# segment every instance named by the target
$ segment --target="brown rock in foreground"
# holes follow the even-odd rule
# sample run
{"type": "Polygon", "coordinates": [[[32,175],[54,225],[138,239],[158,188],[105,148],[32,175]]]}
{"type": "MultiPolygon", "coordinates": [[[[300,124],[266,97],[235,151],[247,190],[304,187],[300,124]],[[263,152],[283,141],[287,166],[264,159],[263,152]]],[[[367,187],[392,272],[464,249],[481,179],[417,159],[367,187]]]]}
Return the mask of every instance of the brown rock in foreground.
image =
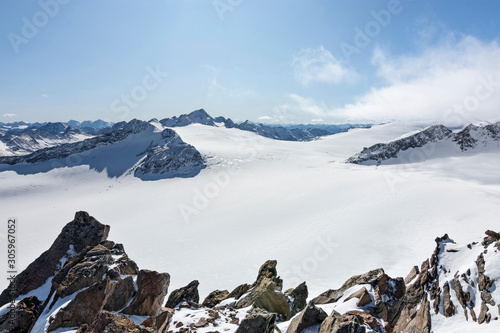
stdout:
{"type": "Polygon", "coordinates": [[[41,255],[22,272],[17,276],[15,281],[16,285],[15,291],[15,295],[9,295],[9,289],[4,290],[0,296],[0,306],[9,302],[12,296],[16,297],[27,294],[30,291],[42,286],[48,278],[52,277],[57,271],[62,258],[68,256],[68,251],[72,250],[77,253],[83,250],[87,247],[93,247],[107,239],[110,227],[99,222],[95,218],[90,216],[87,212],[80,211],[75,214],[74,220],[66,225],[56,239],[50,248],[41,255]]]}
{"type": "Polygon", "coordinates": [[[168,291],[168,287],[170,282],[170,275],[167,273],[159,273],[155,271],[145,270],[140,270],[137,279],[138,292],[128,307],[122,311],[124,314],[147,316],[155,316],[160,312],[164,299],[168,291]]]}

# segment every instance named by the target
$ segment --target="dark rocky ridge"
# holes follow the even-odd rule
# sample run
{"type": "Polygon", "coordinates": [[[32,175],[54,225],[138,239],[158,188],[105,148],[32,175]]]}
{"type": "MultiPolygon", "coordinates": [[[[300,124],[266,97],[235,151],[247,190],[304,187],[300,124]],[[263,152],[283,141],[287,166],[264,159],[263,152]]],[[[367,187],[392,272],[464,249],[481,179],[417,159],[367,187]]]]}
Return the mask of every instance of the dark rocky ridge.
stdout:
{"type": "Polygon", "coordinates": [[[16,278],[18,294],[10,295],[7,288],[0,297],[2,305],[11,302],[12,296],[19,300],[12,313],[18,321],[13,324],[9,320],[10,312],[0,317],[0,332],[42,332],[41,327],[48,327],[48,331],[67,328],[78,329],[78,333],[148,332],[153,333],[210,331],[223,332],[222,326],[233,332],[274,332],[278,323],[290,320],[286,333],[297,333],[314,326],[321,333],[360,332],[431,332],[433,328],[433,316],[442,316],[453,320],[458,317],[485,325],[495,321],[499,299],[494,298],[497,282],[496,278],[488,275],[487,265],[497,265],[500,261],[500,233],[488,230],[482,244],[474,243],[459,248],[447,235],[435,239],[436,247],[432,256],[421,264],[420,269],[414,268],[406,278],[390,278],[382,268],[351,277],[338,289],[331,289],[307,302],[307,285],[303,283],[282,293],[283,282],[278,275],[276,261],[270,260],[262,265],[253,284],[241,284],[231,292],[218,290],[210,293],[200,305],[197,280],[172,292],[165,303],[170,280],[170,274],[140,269],[126,254],[122,245],[108,240],[109,226],[102,224],[85,212],[77,212],[74,220],[66,225],[51,247],[16,278]],[[466,271],[449,272],[448,262],[455,253],[460,257],[462,251],[475,251],[477,258],[466,271]],[[45,299],[22,296],[44,284],[51,278],[51,291],[45,299]],[[343,313],[322,310],[324,304],[349,302],[356,309],[343,313]],[[129,319],[130,315],[148,317],[140,325],[129,319]],[[196,312],[205,314],[194,323],[187,320],[196,312]],[[246,314],[242,320],[238,319],[238,314],[246,314]],[[65,302],[65,307],[59,308],[65,302]]]}
{"type": "MultiPolygon", "coordinates": [[[[400,153],[409,149],[419,149],[429,144],[433,144],[446,141],[456,144],[457,150],[463,152],[468,151],[472,151],[477,147],[481,147],[486,148],[495,144],[497,147],[500,140],[500,122],[481,127],[470,124],[462,130],[456,133],[450,129],[442,125],[437,125],[429,127],[415,134],[387,143],[379,143],[364,149],[360,152],[349,158],[346,162],[348,163],[361,164],[369,162],[376,162],[380,164],[384,161],[397,158],[400,153]]],[[[432,154],[428,152],[423,155],[432,154]]]]}

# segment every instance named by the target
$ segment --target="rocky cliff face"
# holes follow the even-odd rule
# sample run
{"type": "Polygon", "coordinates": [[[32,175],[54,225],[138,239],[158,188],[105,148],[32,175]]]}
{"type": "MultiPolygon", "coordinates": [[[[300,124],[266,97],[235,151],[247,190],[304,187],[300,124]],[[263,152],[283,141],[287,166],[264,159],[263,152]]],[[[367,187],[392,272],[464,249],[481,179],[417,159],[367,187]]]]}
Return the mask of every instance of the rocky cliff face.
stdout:
{"type": "Polygon", "coordinates": [[[431,126],[415,134],[387,143],[379,143],[364,149],[350,158],[345,162],[357,164],[376,163],[380,164],[384,161],[398,158],[401,152],[411,149],[419,149],[425,146],[440,143],[450,143],[449,153],[471,151],[492,148],[498,148],[500,141],[500,122],[482,127],[480,126],[469,125],[462,130],[456,133],[442,125],[431,126]]]}
{"type": "Polygon", "coordinates": [[[283,281],[278,276],[276,261],[270,260],[262,265],[253,284],[241,284],[231,292],[218,290],[211,293],[201,302],[197,288],[200,282],[195,280],[184,287],[171,292],[166,301],[171,275],[139,268],[127,255],[122,245],[107,240],[109,226],[102,224],[85,212],[77,212],[74,220],[66,225],[51,247],[16,278],[16,288],[6,289],[0,297],[0,332],[63,332],[76,330],[80,333],[147,332],[165,333],[170,332],[285,332],[289,333],[310,332],[330,333],[353,332],[438,332],[444,328],[456,327],[458,331],[486,325],[492,329],[499,326],[500,294],[497,285],[500,280],[500,233],[488,230],[483,242],[458,245],[446,235],[436,239],[436,247],[431,257],[412,269],[406,278],[391,278],[381,268],[351,277],[340,288],[328,290],[309,301],[306,283],[282,292],[283,281]]]}
{"type": "Polygon", "coordinates": [[[161,134],[163,143],[149,146],[145,154],[146,156],[140,163],[135,170],[135,176],[145,180],[150,179],[176,177],[188,177],[196,175],[201,169],[205,168],[204,160],[200,153],[192,146],[184,142],[177,133],[170,129],[165,129],[161,134]]]}

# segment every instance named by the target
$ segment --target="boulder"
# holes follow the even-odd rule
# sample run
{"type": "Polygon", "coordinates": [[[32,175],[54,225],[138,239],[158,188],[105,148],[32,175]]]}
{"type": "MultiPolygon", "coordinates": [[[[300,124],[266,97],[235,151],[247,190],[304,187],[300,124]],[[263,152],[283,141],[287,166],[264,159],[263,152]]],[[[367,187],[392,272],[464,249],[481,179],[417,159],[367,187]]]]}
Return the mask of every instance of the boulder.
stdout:
{"type": "Polygon", "coordinates": [[[198,289],[199,281],[195,280],[191,282],[186,286],[175,290],[170,294],[164,307],[170,308],[174,308],[178,305],[183,302],[190,302],[199,303],[199,296],[198,289]]]}
{"type": "Polygon", "coordinates": [[[27,297],[18,302],[14,309],[12,309],[8,312],[2,316],[0,316],[0,332],[24,333],[28,333],[31,327],[35,322],[41,310],[41,303],[36,296],[30,296],[32,297],[27,297]]]}
{"type": "Polygon", "coordinates": [[[27,294],[30,291],[40,287],[51,277],[55,275],[60,268],[61,259],[70,257],[72,253],[78,253],[88,247],[94,247],[107,239],[110,227],[100,223],[86,212],[79,211],[75,215],[74,220],[66,225],[56,239],[50,248],[41,255],[22,272],[18,274],[14,282],[16,286],[14,295],[11,294],[8,288],[1,293],[0,298],[0,306],[6,304],[14,297],[27,294]]]}
{"type": "Polygon", "coordinates": [[[285,293],[286,298],[289,305],[290,311],[289,318],[293,317],[293,316],[301,311],[306,307],[307,303],[308,294],[308,290],[307,286],[305,282],[303,282],[294,289],[291,289],[285,293]]]}
{"type": "Polygon", "coordinates": [[[159,273],[155,271],[145,270],[140,270],[137,279],[137,285],[138,291],[136,295],[129,306],[122,311],[125,314],[147,316],[155,316],[160,312],[162,303],[168,291],[168,287],[170,282],[170,275],[167,273],[159,273]]]}
{"type": "Polygon", "coordinates": [[[203,306],[211,308],[213,308],[214,307],[224,300],[229,297],[229,292],[226,290],[220,291],[222,290],[216,290],[212,292],[203,300],[202,305],[203,306]]]}
{"type": "Polygon", "coordinates": [[[257,308],[252,310],[252,312],[243,319],[240,324],[235,333],[273,333],[275,325],[276,318],[276,314],[267,312],[263,310],[257,308]]]}
{"type": "Polygon", "coordinates": [[[286,333],[299,333],[303,330],[309,327],[317,324],[321,324],[328,316],[322,309],[317,307],[311,302],[300,312],[300,314],[294,318],[287,329],[286,333]]]}
{"type": "Polygon", "coordinates": [[[130,275],[124,279],[121,279],[117,281],[111,281],[115,286],[113,292],[109,296],[104,306],[104,310],[111,311],[119,311],[123,309],[131,300],[135,293],[135,288],[133,279],[130,275]]]}

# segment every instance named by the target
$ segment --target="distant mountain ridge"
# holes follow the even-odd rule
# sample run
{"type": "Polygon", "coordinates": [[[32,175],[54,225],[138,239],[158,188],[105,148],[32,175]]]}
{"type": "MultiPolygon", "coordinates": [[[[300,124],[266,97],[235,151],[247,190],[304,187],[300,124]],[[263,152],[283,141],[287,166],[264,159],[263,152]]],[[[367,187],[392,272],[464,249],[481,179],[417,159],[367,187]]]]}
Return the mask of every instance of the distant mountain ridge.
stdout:
{"type": "Polygon", "coordinates": [[[223,126],[227,128],[236,128],[242,130],[249,131],[268,138],[287,141],[310,141],[323,136],[331,135],[346,131],[352,128],[369,128],[370,125],[351,124],[335,125],[268,125],[260,123],[255,123],[248,120],[241,123],[235,123],[230,118],[226,118],[221,116],[214,118],[207,113],[204,109],[199,109],[189,114],[171,118],[167,118],[160,120],[161,124],[167,127],[181,127],[196,123],[211,126],[223,126]]]}
{"type": "MultiPolygon", "coordinates": [[[[39,150],[82,141],[90,138],[108,134],[118,130],[129,123],[124,121],[116,123],[99,120],[93,121],[85,121],[81,122],[73,120],[65,122],[29,123],[25,122],[7,123],[0,123],[0,156],[21,156],[31,154],[39,150]]],[[[347,131],[352,128],[362,127],[367,129],[370,125],[349,124],[335,125],[268,125],[247,121],[240,123],[235,123],[231,119],[220,116],[213,118],[203,108],[190,113],[159,120],[153,119],[149,122],[157,122],[163,126],[169,128],[181,127],[193,124],[198,124],[238,129],[252,132],[271,139],[289,141],[310,141],[325,136],[347,131]]]]}
{"type": "Polygon", "coordinates": [[[420,149],[426,145],[435,144],[447,145],[447,153],[461,153],[478,151],[482,149],[491,149],[500,147],[500,122],[483,126],[478,126],[471,124],[467,126],[463,129],[455,133],[450,129],[442,125],[437,125],[431,126],[419,132],[400,139],[395,140],[388,143],[379,143],[364,149],[350,158],[345,162],[357,164],[380,164],[386,161],[393,160],[401,156],[401,153],[413,149],[420,149]]]}

